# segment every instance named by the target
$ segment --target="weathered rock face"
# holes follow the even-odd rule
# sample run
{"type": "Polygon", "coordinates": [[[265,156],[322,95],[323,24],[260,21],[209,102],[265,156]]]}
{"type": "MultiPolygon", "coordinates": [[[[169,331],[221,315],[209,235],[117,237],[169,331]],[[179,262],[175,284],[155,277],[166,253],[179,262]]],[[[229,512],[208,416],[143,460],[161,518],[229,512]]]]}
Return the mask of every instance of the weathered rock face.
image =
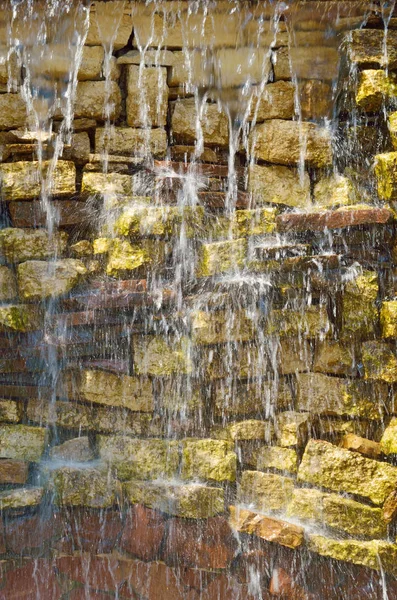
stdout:
{"type": "Polygon", "coordinates": [[[310,180],[307,174],[305,174],[302,182],[297,171],[283,166],[274,165],[270,166],[260,165],[254,165],[250,168],[249,175],[249,191],[251,192],[254,203],[259,206],[265,203],[272,203],[295,207],[306,207],[310,202],[310,180]]]}
{"type": "Polygon", "coordinates": [[[16,304],[14,305],[4,305],[0,306],[0,330],[8,332],[24,332],[37,330],[41,328],[43,324],[43,315],[41,310],[33,306],[21,304],[16,304]]]}
{"type": "Polygon", "coordinates": [[[17,284],[15,276],[13,272],[8,268],[4,266],[0,266],[0,302],[4,302],[11,301],[15,300],[17,296],[17,284]]]}
{"type": "Polygon", "coordinates": [[[141,71],[140,67],[133,65],[128,66],[127,83],[127,124],[132,127],[153,126],[164,126],[166,122],[168,106],[168,99],[167,72],[165,68],[149,67],[141,71]]]}
{"type": "Polygon", "coordinates": [[[292,479],[279,475],[268,473],[264,473],[257,471],[244,471],[238,489],[238,499],[240,503],[252,505],[260,511],[266,511],[277,512],[285,510],[294,487],[294,482],[292,479]]]}
{"type": "Polygon", "coordinates": [[[387,76],[383,70],[368,70],[361,73],[359,86],[356,98],[357,105],[367,112],[377,112],[385,102],[391,97],[395,96],[397,89],[397,82],[393,76],[387,76]]]}
{"type": "Polygon", "coordinates": [[[80,260],[76,259],[65,259],[52,262],[36,261],[28,261],[20,264],[17,271],[18,283],[20,293],[22,298],[29,301],[40,300],[50,297],[56,297],[69,291],[79,283],[87,272],[86,268],[80,260]]]}
{"type": "Polygon", "coordinates": [[[75,107],[75,117],[82,118],[91,118],[100,121],[104,121],[107,111],[110,117],[115,119],[119,117],[121,110],[121,92],[117,83],[113,81],[109,83],[109,90],[107,90],[105,81],[82,81],[77,87],[75,107]]]}
{"type": "Polygon", "coordinates": [[[303,544],[303,528],[293,524],[259,514],[239,507],[231,506],[230,511],[231,516],[230,521],[231,527],[238,532],[252,534],[267,541],[274,542],[290,548],[296,548],[303,544]]]}
{"type": "MultiPolygon", "coordinates": [[[[41,192],[40,170],[38,162],[26,162],[25,161],[0,165],[1,191],[3,199],[15,201],[32,199],[38,197],[41,192]]],[[[76,171],[74,163],[66,161],[58,161],[56,166],[52,174],[50,188],[51,194],[55,196],[64,196],[74,194],[75,190],[76,171]]],[[[50,165],[50,161],[43,161],[43,167],[42,176],[45,177],[50,165]]]]}
{"type": "Polygon", "coordinates": [[[121,485],[106,473],[95,469],[74,469],[67,466],[53,472],[51,476],[50,487],[53,490],[55,503],[60,506],[85,506],[95,508],[107,508],[112,506],[116,503],[117,497],[121,491],[121,485]]]}
{"type": "MultiPolygon", "coordinates": [[[[174,109],[172,115],[172,129],[175,140],[180,143],[191,143],[195,141],[197,136],[197,118],[196,105],[194,99],[186,99],[175,102],[174,109]]],[[[223,112],[221,112],[216,104],[207,104],[200,121],[202,129],[202,134],[204,139],[204,143],[209,146],[220,146],[227,147],[229,138],[228,122],[227,117],[223,112]]]]}
{"type": "Polygon", "coordinates": [[[129,156],[132,152],[143,157],[151,154],[155,157],[161,157],[165,155],[167,148],[167,134],[165,130],[161,128],[145,130],[125,127],[115,127],[107,137],[106,130],[99,128],[96,129],[95,138],[95,148],[97,153],[101,152],[106,148],[110,154],[114,155],[129,156]]]}
{"type": "Polygon", "coordinates": [[[37,427],[31,427],[23,425],[0,425],[0,458],[9,458],[34,462],[38,462],[44,453],[47,435],[46,429],[37,427]]]}
{"type": "Polygon", "coordinates": [[[335,491],[343,491],[367,498],[377,505],[381,505],[389,494],[395,487],[397,474],[397,468],[388,464],[365,458],[355,453],[334,446],[327,442],[312,439],[308,444],[298,471],[298,480],[304,482],[323,487],[335,491]]]}
{"type": "Polygon", "coordinates": [[[255,158],[272,163],[286,165],[297,164],[303,158],[308,164],[318,168],[325,167],[332,163],[332,158],[330,132],[310,123],[299,123],[281,120],[272,120],[256,126],[253,130],[251,136],[252,152],[255,158]]]}
{"type": "Polygon", "coordinates": [[[206,480],[219,482],[226,481],[234,481],[236,477],[237,458],[231,442],[208,439],[200,440],[188,440],[182,442],[182,467],[181,476],[185,479],[193,479],[198,478],[206,480]]]}
{"type": "Polygon", "coordinates": [[[0,246],[5,257],[8,263],[18,263],[30,260],[43,260],[55,256],[61,256],[65,251],[67,246],[68,236],[66,232],[55,233],[53,236],[49,236],[47,230],[43,229],[32,230],[13,228],[6,228],[0,231],[0,246]]]}

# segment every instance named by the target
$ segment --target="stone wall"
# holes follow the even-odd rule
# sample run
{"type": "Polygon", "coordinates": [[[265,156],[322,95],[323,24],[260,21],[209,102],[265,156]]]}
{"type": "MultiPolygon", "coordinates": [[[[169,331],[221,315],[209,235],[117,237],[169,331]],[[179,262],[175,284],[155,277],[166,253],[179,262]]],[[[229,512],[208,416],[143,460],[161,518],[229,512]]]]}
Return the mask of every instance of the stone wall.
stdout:
{"type": "MultiPolygon", "coordinates": [[[[396,597],[397,417],[394,393],[397,380],[397,318],[395,204],[397,195],[396,40],[397,16],[391,15],[386,47],[379,8],[360,2],[297,3],[294,42],[288,32],[288,12],[273,33],[273,7],[251,5],[236,12],[227,1],[210,7],[207,18],[181,1],[154,4],[109,2],[107,12],[93,5],[78,76],[72,134],[56,163],[51,135],[40,140],[25,102],[28,64],[20,64],[17,50],[0,68],[1,217],[0,244],[0,519],[1,599],[63,600],[121,598],[138,600],[378,599],[396,597]],[[245,127],[236,156],[236,192],[230,189],[229,130],[226,109],[245,127]],[[119,22],[107,79],[103,74],[106,60],[101,34],[116,17],[119,22]],[[331,20],[337,33],[330,43],[319,18],[313,19],[314,4],[331,20]],[[210,51],[221,71],[222,95],[214,72],[208,73],[200,55],[210,51]],[[209,92],[200,116],[197,89],[209,92]],[[248,74],[252,85],[248,99],[241,90],[248,74]]],[[[62,129],[60,112],[54,116],[53,133],[62,129]]]]}

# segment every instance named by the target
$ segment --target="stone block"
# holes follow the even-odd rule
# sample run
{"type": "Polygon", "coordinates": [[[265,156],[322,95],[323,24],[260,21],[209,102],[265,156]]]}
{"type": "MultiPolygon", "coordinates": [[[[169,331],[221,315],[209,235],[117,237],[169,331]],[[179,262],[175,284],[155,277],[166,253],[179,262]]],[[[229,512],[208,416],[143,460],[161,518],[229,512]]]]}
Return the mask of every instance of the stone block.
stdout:
{"type": "Polygon", "coordinates": [[[83,49],[82,59],[78,73],[78,81],[96,80],[101,79],[103,62],[104,60],[104,49],[102,45],[94,46],[89,46],[85,45],[83,49]]]}
{"type": "Polygon", "coordinates": [[[192,371],[192,364],[190,354],[189,344],[187,338],[176,339],[150,335],[141,337],[135,336],[133,341],[134,345],[134,370],[137,375],[168,376],[176,373],[183,374],[190,374],[192,371]]]}
{"type": "Polygon", "coordinates": [[[276,215],[276,209],[267,207],[266,208],[262,208],[242,210],[235,211],[232,226],[234,234],[237,237],[257,236],[272,233],[276,228],[276,223],[275,219],[276,215]]]}
{"type": "Polygon", "coordinates": [[[397,478],[397,468],[389,464],[365,458],[358,454],[335,446],[327,442],[318,440],[310,440],[306,447],[298,472],[298,481],[326,488],[332,491],[350,493],[368,499],[375,505],[382,505],[389,494],[395,489],[397,478]]]}
{"type": "Polygon", "coordinates": [[[153,240],[143,240],[138,244],[131,244],[128,240],[116,238],[112,241],[105,272],[110,276],[115,277],[127,278],[131,276],[131,272],[135,272],[139,269],[148,269],[163,266],[166,258],[166,246],[164,242],[153,240]]]}
{"type": "Polygon", "coordinates": [[[255,126],[250,135],[251,150],[255,158],[268,162],[287,166],[297,164],[303,159],[312,167],[320,168],[332,165],[332,156],[331,139],[329,130],[307,122],[300,123],[291,121],[274,119],[255,126]]]}
{"type": "Polygon", "coordinates": [[[89,440],[87,436],[80,437],[68,440],[59,445],[52,447],[50,451],[50,457],[56,460],[72,462],[85,462],[94,460],[95,456],[94,451],[90,448],[89,440]]]}
{"type": "Polygon", "coordinates": [[[22,485],[26,483],[28,478],[28,472],[29,466],[28,462],[22,461],[20,460],[2,459],[0,461],[0,485],[17,484],[22,485]]]}
{"type": "Polygon", "coordinates": [[[0,458],[15,459],[30,462],[36,462],[40,461],[45,449],[47,438],[47,433],[45,428],[37,427],[32,427],[24,425],[0,425],[0,458]]]}
{"type": "MultiPolygon", "coordinates": [[[[19,162],[0,164],[1,193],[4,200],[9,201],[29,200],[40,196],[41,190],[40,175],[39,171],[40,167],[37,161],[23,161],[19,162]]],[[[50,190],[52,195],[58,197],[72,195],[76,192],[76,169],[73,162],[59,160],[51,176],[51,185],[50,190]]],[[[47,172],[51,165],[51,161],[43,161],[42,165],[43,169],[42,176],[45,177],[47,172]]]]}
{"type": "Polygon", "coordinates": [[[17,272],[18,283],[20,295],[23,299],[31,301],[39,301],[47,298],[60,296],[70,291],[83,280],[87,270],[82,261],[75,259],[64,259],[51,262],[39,261],[34,260],[25,262],[18,265],[17,272]]]}
{"type": "Polygon", "coordinates": [[[340,447],[344,448],[353,452],[357,452],[360,454],[369,458],[378,459],[380,458],[382,453],[381,446],[378,442],[373,441],[359,436],[352,433],[346,433],[342,439],[340,443],[340,447]]]}
{"type": "Polygon", "coordinates": [[[388,115],[388,127],[391,140],[393,147],[394,150],[397,150],[397,112],[393,112],[388,115]]]}
{"type": "Polygon", "coordinates": [[[106,117],[106,111],[111,119],[116,119],[120,116],[121,110],[121,102],[122,100],[120,88],[116,82],[110,81],[108,89],[106,81],[84,81],[77,84],[76,97],[74,108],[74,112],[75,118],[91,118],[100,121],[104,121],[106,117]]]}
{"type": "Polygon", "coordinates": [[[32,507],[39,505],[41,503],[44,493],[44,488],[40,487],[23,487],[12,490],[8,490],[0,492],[0,510],[14,509],[18,509],[32,507]]]}
{"type": "Polygon", "coordinates": [[[387,402],[388,394],[388,389],[386,385],[372,385],[359,380],[331,377],[318,373],[299,373],[297,377],[297,385],[296,406],[298,410],[324,415],[335,416],[348,416],[376,420],[382,418],[382,405],[387,402]]]}
{"type": "Polygon", "coordinates": [[[365,372],[365,379],[372,380],[379,380],[384,381],[387,383],[393,383],[397,382],[397,357],[388,343],[379,341],[370,341],[362,343],[362,362],[365,372]]]}
{"type": "Polygon", "coordinates": [[[289,375],[310,370],[313,362],[313,352],[309,340],[300,338],[284,337],[279,340],[278,357],[278,368],[281,375],[289,375]]]}
{"type": "Polygon", "coordinates": [[[16,304],[14,305],[4,305],[0,306],[0,331],[11,332],[25,332],[39,330],[43,324],[43,312],[37,307],[24,304],[16,304]]]}
{"type": "Polygon", "coordinates": [[[304,532],[303,528],[293,524],[273,518],[242,508],[235,506],[230,506],[230,517],[229,522],[233,530],[239,533],[244,533],[254,535],[264,540],[294,549],[304,544],[304,532]]]}
{"type": "Polygon", "coordinates": [[[309,536],[308,545],[310,551],[335,560],[340,561],[348,562],[378,570],[382,569],[385,573],[396,574],[397,545],[386,541],[375,540],[369,541],[362,541],[350,539],[344,540],[331,539],[323,536],[313,534],[309,536]]]}
{"type": "Polygon", "coordinates": [[[247,243],[245,239],[240,239],[236,240],[226,241],[202,244],[199,251],[199,262],[197,268],[197,277],[208,277],[234,271],[239,269],[243,266],[246,259],[247,251],[247,243]]]}
{"type": "Polygon", "coordinates": [[[18,423],[21,420],[23,409],[22,405],[20,403],[10,400],[4,400],[0,399],[0,422],[18,423]]]}
{"type": "Polygon", "coordinates": [[[105,471],[92,468],[87,468],[81,469],[69,467],[63,467],[53,471],[50,476],[49,488],[54,495],[54,501],[57,506],[83,506],[93,508],[108,508],[114,505],[119,499],[121,495],[121,484],[105,471]]]}
{"type": "Polygon", "coordinates": [[[393,74],[388,76],[384,70],[367,70],[360,73],[359,84],[356,97],[356,102],[359,108],[369,113],[377,113],[388,100],[396,95],[397,91],[397,80],[393,74]]]}
{"type": "Polygon", "coordinates": [[[390,152],[376,155],[375,158],[374,168],[377,181],[377,187],[378,195],[381,200],[389,201],[397,199],[397,152],[390,152]]]}
{"type": "Polygon", "coordinates": [[[292,493],[292,497],[287,509],[287,515],[303,521],[325,526],[352,536],[367,537],[373,539],[386,537],[387,526],[382,517],[382,509],[374,508],[336,494],[325,493],[314,489],[295,488],[292,493]]]}
{"type": "Polygon", "coordinates": [[[67,232],[57,232],[50,236],[46,229],[34,229],[6,228],[0,231],[0,246],[8,263],[18,263],[30,260],[43,260],[55,256],[60,257],[65,251],[67,246],[68,236],[67,232]]]}
{"type": "Polygon", "coordinates": [[[109,28],[116,33],[113,42],[113,49],[116,51],[126,46],[133,30],[133,24],[131,11],[127,11],[120,15],[117,8],[117,15],[115,15],[110,4],[109,6],[109,14],[107,15],[107,10],[103,10],[108,7],[103,6],[99,16],[95,10],[90,10],[90,22],[85,44],[88,46],[101,46],[103,42],[103,28],[109,28]]]}
{"type": "Polygon", "coordinates": [[[313,369],[315,372],[335,375],[355,375],[357,371],[357,361],[354,352],[354,347],[351,345],[345,345],[336,341],[326,340],[317,345],[314,360],[313,369]]]}
{"type": "Polygon", "coordinates": [[[71,158],[75,163],[79,165],[83,165],[89,162],[91,149],[90,140],[89,136],[87,132],[81,132],[72,134],[70,153],[71,158]]]}
{"type": "Polygon", "coordinates": [[[167,149],[167,134],[165,130],[161,128],[153,129],[139,129],[124,127],[116,127],[108,134],[104,128],[97,128],[95,132],[95,149],[97,153],[101,153],[106,149],[112,155],[128,156],[135,155],[143,156],[152,155],[157,158],[165,157],[167,149]]]}
{"type": "Polygon", "coordinates": [[[29,422],[41,425],[56,425],[67,429],[86,430],[92,428],[93,413],[91,407],[79,405],[74,402],[55,402],[50,403],[47,399],[29,399],[27,405],[26,412],[29,422]]]}
{"type": "Polygon", "coordinates": [[[115,230],[117,234],[136,238],[143,237],[167,237],[180,235],[182,224],[184,225],[184,232],[187,237],[191,238],[197,235],[197,230],[203,227],[204,209],[201,207],[185,207],[183,208],[166,206],[162,207],[142,206],[131,206],[125,209],[117,220],[115,226],[115,230]]]}
{"type": "Polygon", "coordinates": [[[4,94],[0,94],[0,130],[10,130],[25,127],[27,119],[27,110],[25,102],[19,94],[6,93],[4,94]]]}
{"type": "Polygon", "coordinates": [[[195,310],[191,314],[192,339],[194,344],[201,345],[221,344],[227,342],[233,341],[240,342],[248,341],[256,336],[256,324],[251,314],[246,311],[242,310],[234,312],[222,311],[207,312],[199,310],[195,310]]]}
{"type": "Polygon", "coordinates": [[[143,560],[148,561],[154,560],[161,555],[161,544],[164,536],[165,526],[165,517],[157,511],[146,507],[142,505],[137,505],[129,508],[124,525],[120,522],[123,531],[120,539],[119,546],[122,551],[133,555],[143,560]]]}
{"type": "Polygon", "coordinates": [[[383,224],[390,223],[394,220],[394,214],[389,208],[383,207],[375,207],[363,204],[350,207],[341,207],[337,209],[320,211],[316,209],[312,211],[283,213],[277,216],[276,221],[277,227],[279,232],[302,231],[324,231],[324,229],[335,229],[350,228],[355,226],[383,224]]]}
{"type": "Polygon", "coordinates": [[[110,200],[125,197],[129,198],[134,195],[134,179],[130,175],[115,173],[84,172],[82,182],[82,195],[98,195],[106,198],[110,197],[110,200]]]}
{"type": "Polygon", "coordinates": [[[166,563],[173,565],[191,566],[197,569],[224,569],[228,567],[238,552],[238,542],[226,519],[219,516],[197,521],[191,521],[179,518],[172,518],[167,521],[166,538],[164,552],[164,559],[166,563]]]}
{"type": "Polygon", "coordinates": [[[277,414],[275,428],[278,444],[282,447],[288,447],[295,446],[299,447],[304,446],[310,431],[311,421],[311,416],[309,412],[302,412],[286,411],[277,414]]]}
{"type": "Polygon", "coordinates": [[[165,68],[159,67],[143,67],[132,65],[127,66],[127,102],[126,106],[127,114],[127,124],[132,127],[152,127],[165,126],[167,121],[168,99],[167,72],[165,68]]]}
{"type": "Polygon", "coordinates": [[[397,338],[397,301],[387,301],[382,303],[380,314],[380,322],[382,334],[382,337],[387,338],[397,338]]]}
{"type": "Polygon", "coordinates": [[[256,456],[256,469],[260,471],[268,469],[275,469],[279,471],[284,471],[289,473],[296,474],[298,461],[296,449],[274,446],[260,448],[256,456]]]}
{"type": "Polygon", "coordinates": [[[316,206],[324,208],[334,208],[342,206],[349,206],[356,203],[359,200],[358,195],[350,179],[349,180],[346,176],[338,175],[339,174],[323,178],[314,185],[314,201],[316,206]]]}
{"type": "Polygon", "coordinates": [[[247,505],[253,505],[258,511],[271,512],[277,512],[284,511],[288,503],[294,487],[294,480],[280,475],[255,471],[243,471],[237,494],[238,502],[247,505]]]}
{"type": "Polygon", "coordinates": [[[119,436],[98,436],[99,455],[101,459],[112,468],[114,468],[118,478],[122,480],[138,479],[141,480],[150,480],[165,477],[172,477],[176,474],[179,464],[179,456],[178,443],[159,439],[136,439],[121,435],[119,436]]]}
{"type": "Polygon", "coordinates": [[[17,282],[14,273],[9,268],[4,266],[0,266],[0,302],[14,301],[18,294],[17,289],[17,282]]]}
{"type": "Polygon", "coordinates": [[[186,378],[182,376],[178,375],[159,379],[157,383],[157,398],[158,406],[162,409],[174,413],[181,411],[182,413],[198,411],[203,409],[205,401],[205,393],[200,384],[193,383],[190,377],[186,378]]]}
{"type": "Polygon", "coordinates": [[[160,511],[169,515],[192,519],[202,519],[211,517],[224,512],[224,493],[222,488],[205,486],[200,484],[185,484],[166,482],[161,482],[157,483],[137,481],[128,481],[124,486],[124,495],[131,504],[141,504],[160,511]]]}
{"type": "MultiPolygon", "coordinates": [[[[172,119],[172,130],[174,139],[178,143],[195,143],[197,136],[197,113],[195,100],[190,98],[176,101],[173,108],[172,119]]],[[[227,148],[229,143],[229,131],[228,120],[226,114],[220,111],[217,104],[206,104],[200,121],[204,144],[211,146],[218,146],[227,148]]]]}
{"type": "Polygon", "coordinates": [[[216,416],[228,417],[262,413],[269,407],[274,407],[278,410],[286,409],[292,406],[292,396],[291,389],[287,382],[281,379],[276,386],[272,381],[260,380],[253,383],[246,382],[242,383],[238,383],[232,386],[227,382],[219,382],[215,387],[215,412],[216,416]]]}
{"type": "Polygon", "coordinates": [[[290,48],[280,48],[276,53],[274,61],[274,73],[276,79],[291,79],[293,75],[299,79],[315,79],[329,81],[335,80],[338,76],[339,60],[337,49],[329,46],[321,45],[301,46],[292,44],[290,48]]]}
{"type": "Polygon", "coordinates": [[[300,311],[296,311],[288,309],[274,309],[270,312],[268,321],[265,330],[269,335],[278,335],[281,337],[301,337],[314,338],[318,337],[323,338],[330,332],[331,325],[328,319],[327,310],[325,306],[319,305],[311,305],[300,311]]]}
{"type": "Polygon", "coordinates": [[[380,442],[380,447],[382,452],[387,455],[397,454],[397,418],[392,418],[391,420],[385,429],[380,442]]]}
{"type": "Polygon", "coordinates": [[[386,52],[384,46],[384,35],[381,29],[358,29],[349,32],[348,37],[348,56],[350,61],[361,68],[369,68],[373,67],[382,68],[388,67],[388,69],[393,70],[397,67],[397,32],[394,30],[388,30],[386,52]]]}
{"type": "Polygon", "coordinates": [[[154,403],[152,384],[150,380],[146,378],[134,377],[126,375],[118,375],[108,372],[103,371],[86,369],[81,371],[78,386],[77,394],[79,399],[97,404],[101,404],[109,406],[119,406],[134,411],[138,411],[149,412],[153,411],[154,403]]]}
{"type": "Polygon", "coordinates": [[[284,81],[276,81],[278,82],[266,84],[260,96],[253,96],[252,104],[249,119],[259,123],[271,119],[292,119],[295,112],[295,86],[292,82],[284,81]]]}
{"type": "Polygon", "coordinates": [[[294,207],[304,207],[310,204],[310,179],[306,171],[301,179],[296,169],[292,169],[285,166],[273,165],[252,165],[249,169],[249,176],[248,189],[252,196],[253,201],[256,206],[260,206],[267,203],[278,204],[294,207]]]}
{"type": "Polygon", "coordinates": [[[233,450],[234,446],[231,442],[227,441],[210,439],[187,439],[182,441],[182,464],[181,477],[184,479],[193,479],[197,478],[216,482],[235,481],[236,477],[237,456],[233,450]]]}
{"type": "Polygon", "coordinates": [[[378,295],[378,278],[376,272],[368,271],[364,271],[346,284],[343,296],[342,321],[342,336],[345,338],[355,337],[356,339],[362,336],[368,337],[374,333],[378,320],[378,310],[375,302],[378,295]]]}
{"type": "Polygon", "coordinates": [[[218,439],[237,441],[264,440],[268,442],[270,441],[273,433],[273,428],[270,422],[253,419],[248,419],[250,420],[241,421],[229,424],[225,427],[219,429],[215,426],[210,432],[218,439]]]}

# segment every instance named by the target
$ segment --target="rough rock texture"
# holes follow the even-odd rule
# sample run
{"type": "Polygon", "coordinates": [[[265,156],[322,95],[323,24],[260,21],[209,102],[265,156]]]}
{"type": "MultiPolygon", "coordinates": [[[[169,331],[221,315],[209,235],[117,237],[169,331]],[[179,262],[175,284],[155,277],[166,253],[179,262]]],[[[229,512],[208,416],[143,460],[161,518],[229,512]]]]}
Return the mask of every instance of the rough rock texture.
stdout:
{"type": "Polygon", "coordinates": [[[257,471],[244,471],[241,478],[241,482],[238,487],[238,499],[240,503],[252,505],[260,511],[267,511],[276,512],[285,510],[294,487],[294,482],[292,479],[279,475],[268,473],[264,473],[257,471]]]}
{"type": "Polygon", "coordinates": [[[118,118],[121,111],[121,92],[117,83],[112,81],[109,85],[109,89],[107,90],[105,81],[85,81],[78,84],[76,93],[75,112],[75,117],[84,118],[91,118],[100,121],[105,121],[106,111],[108,111],[110,118],[118,118]]]}
{"type": "Polygon", "coordinates": [[[240,533],[252,534],[264,540],[277,543],[290,548],[296,548],[303,544],[304,540],[304,530],[300,527],[287,522],[272,518],[241,508],[234,506],[230,506],[230,524],[233,529],[240,533]]]}
{"type": "Polygon", "coordinates": [[[298,480],[304,482],[323,487],[335,491],[343,491],[367,498],[377,505],[381,505],[389,494],[396,486],[397,468],[388,464],[365,458],[355,453],[334,446],[330,443],[318,440],[311,440],[306,447],[298,473],[298,480]]]}
{"type": "Polygon", "coordinates": [[[254,165],[250,167],[249,176],[249,188],[255,205],[259,206],[265,203],[271,203],[284,205],[294,207],[306,207],[310,202],[310,180],[306,172],[302,182],[297,171],[287,167],[275,165],[270,166],[262,165],[254,165]]]}
{"type": "Polygon", "coordinates": [[[182,468],[181,475],[183,479],[193,479],[198,478],[217,482],[228,481],[234,481],[236,477],[237,458],[231,442],[211,439],[196,440],[192,439],[187,439],[182,442],[182,468]]]}
{"type": "Polygon", "coordinates": [[[45,428],[31,427],[24,425],[0,425],[0,458],[8,458],[34,462],[38,462],[41,458],[44,452],[46,443],[47,433],[45,428]]]}
{"type": "Polygon", "coordinates": [[[165,68],[150,67],[141,71],[139,66],[128,66],[127,83],[127,124],[132,127],[149,127],[164,126],[166,123],[168,104],[168,99],[167,72],[165,68]]]}
{"type": "Polygon", "coordinates": [[[57,505],[62,506],[85,506],[95,508],[107,508],[115,504],[118,496],[121,492],[121,485],[106,472],[91,468],[89,469],[74,469],[70,467],[64,467],[54,471],[51,475],[50,488],[54,494],[54,500],[57,505]]]}
{"type": "MultiPolygon", "coordinates": [[[[196,124],[197,120],[196,106],[194,99],[176,101],[172,115],[172,129],[175,140],[179,143],[191,143],[196,140],[197,132],[196,124]]],[[[209,146],[220,146],[227,147],[229,138],[228,123],[226,115],[220,111],[216,104],[207,104],[200,121],[202,129],[202,134],[204,139],[204,143],[209,146]]]]}
{"type": "Polygon", "coordinates": [[[167,135],[165,130],[161,128],[155,129],[139,129],[124,127],[116,127],[111,131],[109,136],[104,135],[106,130],[97,127],[95,134],[95,149],[98,154],[106,148],[110,154],[124,156],[128,156],[133,152],[138,155],[144,155],[153,154],[154,157],[161,157],[165,155],[167,147],[167,135]]]}
{"type": "Polygon", "coordinates": [[[52,237],[48,234],[47,230],[43,229],[32,230],[15,228],[6,228],[0,231],[0,246],[8,263],[18,263],[30,260],[43,260],[55,256],[60,257],[65,251],[67,246],[68,236],[66,232],[55,233],[52,237]]]}
{"type": "MultiPolygon", "coordinates": [[[[43,171],[40,173],[39,163],[35,161],[31,162],[22,161],[18,162],[0,165],[1,189],[3,199],[8,200],[16,201],[35,198],[39,196],[42,188],[40,178],[40,174],[45,178],[50,166],[50,161],[43,161],[43,171]]],[[[75,191],[76,168],[73,162],[59,160],[52,174],[50,186],[51,193],[55,196],[65,196],[73,194],[75,191]]]]}
{"type": "Polygon", "coordinates": [[[77,259],[64,259],[52,262],[36,261],[28,261],[20,264],[17,271],[18,283],[20,293],[22,298],[29,301],[40,300],[50,297],[56,297],[66,293],[82,281],[88,270],[81,261],[77,259]]]}

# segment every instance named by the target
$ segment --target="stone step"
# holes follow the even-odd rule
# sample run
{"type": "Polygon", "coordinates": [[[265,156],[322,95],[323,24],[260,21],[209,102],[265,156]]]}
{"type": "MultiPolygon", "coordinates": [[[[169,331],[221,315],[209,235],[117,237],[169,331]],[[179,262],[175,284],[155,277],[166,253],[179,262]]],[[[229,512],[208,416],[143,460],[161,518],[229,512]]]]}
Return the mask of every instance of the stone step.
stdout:
{"type": "Polygon", "coordinates": [[[369,207],[359,207],[343,208],[335,211],[330,210],[322,212],[317,211],[301,213],[285,213],[277,216],[276,221],[279,231],[323,231],[326,229],[339,229],[356,226],[363,225],[383,224],[390,223],[394,220],[394,213],[388,208],[369,207]]]}

